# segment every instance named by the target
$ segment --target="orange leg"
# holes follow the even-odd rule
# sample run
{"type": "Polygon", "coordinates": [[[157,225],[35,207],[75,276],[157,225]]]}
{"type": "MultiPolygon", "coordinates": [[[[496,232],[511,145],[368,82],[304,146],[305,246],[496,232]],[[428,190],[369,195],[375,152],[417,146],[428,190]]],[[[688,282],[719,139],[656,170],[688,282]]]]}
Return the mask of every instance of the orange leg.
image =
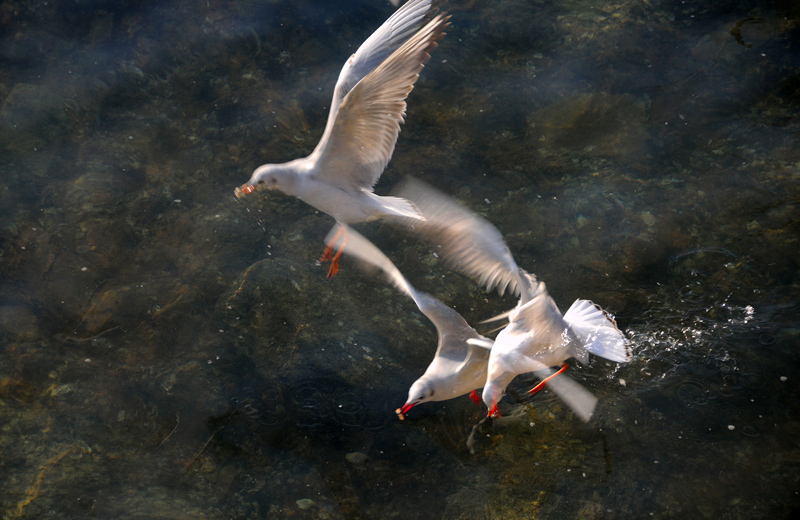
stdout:
{"type": "Polygon", "coordinates": [[[344,249],[340,249],[331,260],[331,265],[327,274],[327,278],[332,279],[338,272],[338,263],[344,249]]]}
{"type": "Polygon", "coordinates": [[[336,243],[343,234],[343,227],[339,226],[339,228],[331,241],[327,245],[322,256],[319,261],[322,263],[332,260],[333,256],[333,248],[336,243]]]}
{"type": "Polygon", "coordinates": [[[542,380],[542,381],[527,392],[532,395],[540,391],[546,384],[549,381],[553,378],[562,373],[570,366],[565,363],[558,371],[542,380]]]}
{"type": "Polygon", "coordinates": [[[328,244],[319,262],[325,262],[329,260],[332,262],[326,278],[332,279],[338,272],[338,263],[347,243],[347,234],[344,228],[341,225],[339,229],[332,240],[328,244]],[[340,236],[343,236],[341,245],[336,253],[333,255],[333,250],[340,236]]]}

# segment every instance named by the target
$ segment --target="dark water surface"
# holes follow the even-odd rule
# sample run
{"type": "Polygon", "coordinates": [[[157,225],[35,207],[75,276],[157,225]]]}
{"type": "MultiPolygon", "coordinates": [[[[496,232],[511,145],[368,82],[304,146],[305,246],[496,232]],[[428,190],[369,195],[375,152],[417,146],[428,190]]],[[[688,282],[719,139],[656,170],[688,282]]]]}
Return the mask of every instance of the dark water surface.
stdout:
{"type": "MultiPolygon", "coordinates": [[[[434,354],[436,332],[409,300],[346,260],[333,282],[317,262],[332,219],[281,193],[236,200],[232,193],[260,163],[289,160],[310,153],[322,133],[333,86],[343,61],[393,10],[385,1],[7,1],[0,3],[0,500],[1,518],[199,518],[466,519],[791,518],[800,511],[800,188],[800,8],[795,1],[452,1],[452,25],[410,96],[407,122],[377,192],[384,195],[408,173],[432,183],[487,217],[503,232],[520,266],[538,274],[563,309],[577,297],[590,298],[612,312],[634,346],[634,359],[624,366],[596,359],[569,372],[600,398],[595,420],[584,425],[549,392],[523,398],[533,379],[519,377],[503,402],[504,418],[472,430],[485,413],[467,398],[417,406],[402,423],[392,413],[434,354]]],[[[429,248],[390,224],[370,223],[358,227],[390,256],[412,283],[458,309],[472,324],[509,308],[515,301],[489,294],[440,263],[429,248]]]]}

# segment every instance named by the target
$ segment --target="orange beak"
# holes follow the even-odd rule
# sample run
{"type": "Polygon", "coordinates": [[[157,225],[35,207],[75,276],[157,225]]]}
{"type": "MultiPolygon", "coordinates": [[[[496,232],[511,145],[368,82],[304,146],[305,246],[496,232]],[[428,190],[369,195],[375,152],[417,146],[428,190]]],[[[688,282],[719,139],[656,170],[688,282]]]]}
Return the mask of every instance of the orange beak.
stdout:
{"type": "Polygon", "coordinates": [[[245,184],[240,187],[235,188],[235,194],[236,198],[241,198],[255,191],[256,191],[256,186],[249,184],[245,184]]]}
{"type": "Polygon", "coordinates": [[[400,420],[404,420],[405,418],[405,414],[415,405],[412,403],[407,403],[400,408],[396,409],[396,412],[400,420]]]}

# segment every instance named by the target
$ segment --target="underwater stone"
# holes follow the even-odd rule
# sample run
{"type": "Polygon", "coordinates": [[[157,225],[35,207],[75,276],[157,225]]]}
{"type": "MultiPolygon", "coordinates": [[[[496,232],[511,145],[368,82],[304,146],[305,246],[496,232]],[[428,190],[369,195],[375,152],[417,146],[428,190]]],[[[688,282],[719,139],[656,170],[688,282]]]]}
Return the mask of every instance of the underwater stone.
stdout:
{"type": "Polygon", "coordinates": [[[0,329],[7,333],[18,336],[35,336],[38,332],[37,321],[36,317],[32,311],[26,307],[22,306],[2,306],[0,309],[0,329]]]}
{"type": "Polygon", "coordinates": [[[369,457],[368,455],[362,452],[350,452],[345,457],[347,461],[354,465],[359,466],[364,464],[368,461],[369,457]]]}
{"type": "Polygon", "coordinates": [[[617,157],[624,157],[641,153],[644,147],[647,134],[644,125],[647,118],[647,109],[645,104],[632,95],[588,94],[578,94],[558,101],[528,116],[529,127],[526,141],[538,148],[555,152],[561,149],[578,150],[595,155],[617,157]]]}
{"type": "Polygon", "coordinates": [[[311,508],[315,506],[316,504],[313,500],[305,498],[304,499],[300,499],[296,501],[297,506],[302,510],[306,510],[311,508]]]}
{"type": "Polygon", "coordinates": [[[0,108],[0,135],[4,136],[0,144],[13,151],[27,152],[42,145],[55,136],[64,118],[64,98],[44,86],[23,83],[19,83],[13,87],[0,108]]]}

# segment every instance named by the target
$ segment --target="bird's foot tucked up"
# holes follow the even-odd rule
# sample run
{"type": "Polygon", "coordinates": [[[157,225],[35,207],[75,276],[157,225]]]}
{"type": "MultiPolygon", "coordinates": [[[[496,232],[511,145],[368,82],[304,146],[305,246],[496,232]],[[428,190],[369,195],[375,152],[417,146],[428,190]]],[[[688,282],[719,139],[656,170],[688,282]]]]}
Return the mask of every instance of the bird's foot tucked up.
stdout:
{"type": "Polygon", "coordinates": [[[328,244],[324,251],[322,256],[319,261],[324,263],[330,260],[331,264],[326,278],[332,279],[338,272],[338,268],[339,260],[345,248],[347,240],[347,233],[343,226],[340,226],[334,237],[328,244]],[[334,249],[341,236],[341,244],[334,255],[334,249]]]}

